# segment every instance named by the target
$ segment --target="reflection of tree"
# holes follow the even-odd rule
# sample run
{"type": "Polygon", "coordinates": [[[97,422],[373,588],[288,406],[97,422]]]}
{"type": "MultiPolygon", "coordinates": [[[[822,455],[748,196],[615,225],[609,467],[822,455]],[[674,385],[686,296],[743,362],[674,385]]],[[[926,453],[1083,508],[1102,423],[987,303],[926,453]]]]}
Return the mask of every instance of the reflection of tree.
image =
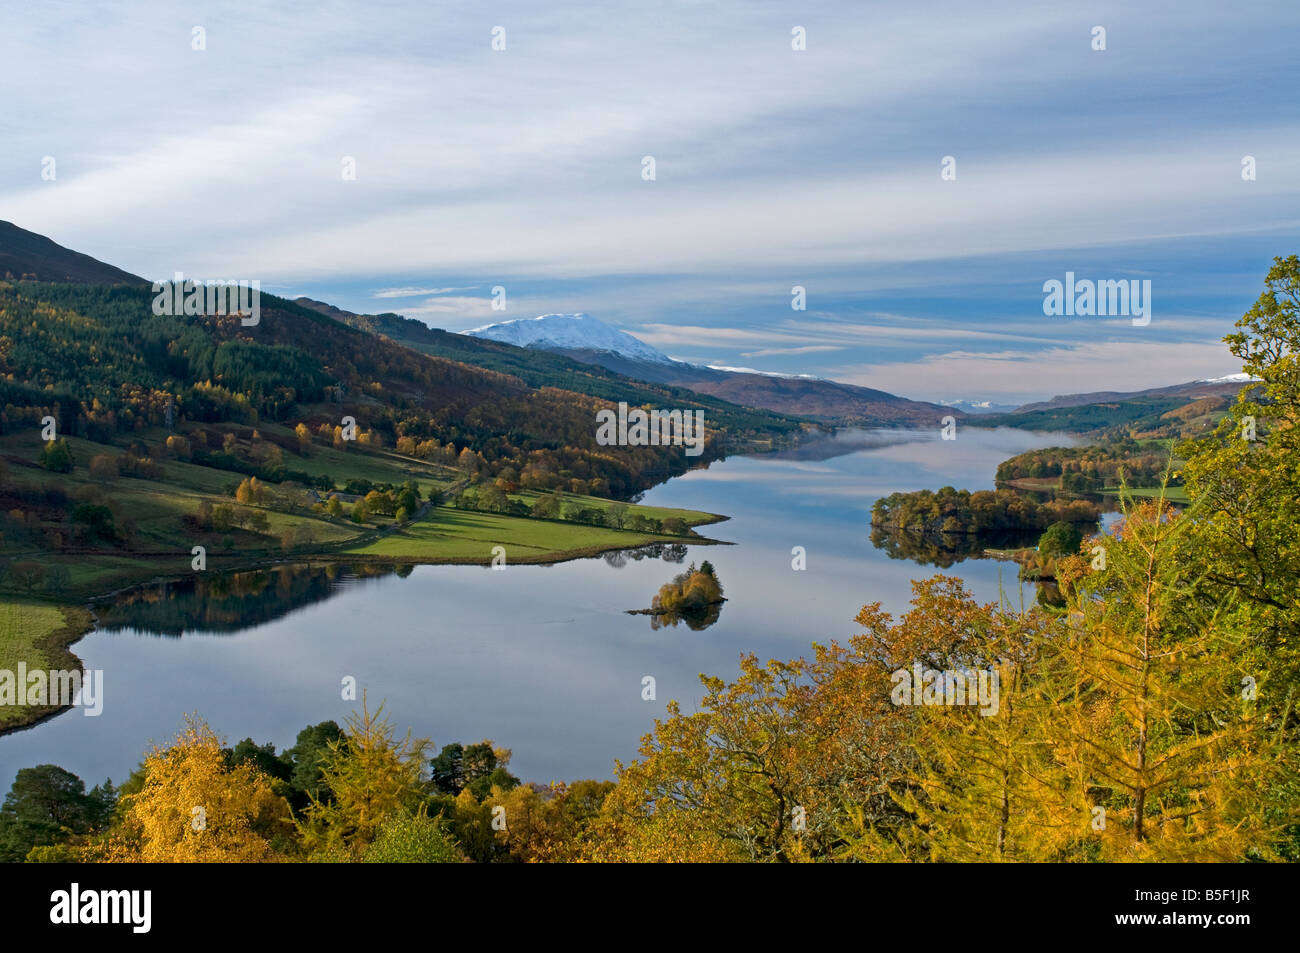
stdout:
{"type": "Polygon", "coordinates": [[[888,530],[874,526],[869,537],[872,544],[886,553],[890,558],[910,560],[920,565],[932,565],[943,570],[970,558],[982,558],[986,549],[1014,549],[1035,545],[1038,533],[990,534],[925,533],[906,530],[888,530]]]}
{"type": "Polygon", "coordinates": [[[638,561],[648,558],[661,559],[666,562],[678,564],[684,561],[687,554],[686,544],[676,543],[657,543],[631,549],[616,550],[604,553],[602,558],[613,568],[622,568],[629,560],[638,561]]]}
{"type": "Polygon", "coordinates": [[[691,630],[699,631],[707,628],[719,620],[722,605],[720,603],[697,609],[684,609],[663,611],[651,614],[650,619],[652,631],[669,626],[675,627],[680,623],[685,623],[691,630]]]}
{"type": "Polygon", "coordinates": [[[247,572],[203,574],[187,580],[151,584],[133,589],[95,607],[101,631],[118,631],[129,628],[156,635],[177,636],[188,633],[228,634],[280,618],[295,609],[330,598],[341,590],[341,584],[348,579],[392,574],[396,567],[362,565],[354,566],[297,564],[247,572]]]}
{"type": "Polygon", "coordinates": [[[1056,608],[1063,608],[1066,604],[1066,598],[1059,588],[1058,583],[1054,580],[1039,580],[1036,601],[1041,605],[1056,608]]]}

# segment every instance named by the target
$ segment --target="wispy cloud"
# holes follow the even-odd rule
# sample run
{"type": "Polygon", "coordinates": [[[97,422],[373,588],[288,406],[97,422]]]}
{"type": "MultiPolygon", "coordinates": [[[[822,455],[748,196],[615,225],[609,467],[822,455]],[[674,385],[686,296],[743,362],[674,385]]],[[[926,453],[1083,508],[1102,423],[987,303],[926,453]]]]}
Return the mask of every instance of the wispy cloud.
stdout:
{"type": "Polygon", "coordinates": [[[418,318],[436,327],[448,327],[454,330],[468,327],[484,318],[500,314],[493,312],[490,297],[447,296],[443,297],[430,298],[419,304],[402,308],[403,316],[418,318]]]}
{"type": "Polygon", "coordinates": [[[1155,386],[1218,377],[1241,369],[1220,343],[1171,343],[1148,341],[1103,341],[1050,349],[1035,353],[1012,349],[995,352],[952,351],[928,356],[916,362],[856,365],[838,368],[835,375],[840,380],[933,399],[982,398],[1014,402],[1025,393],[1051,395],[1108,390],[1135,391],[1155,386]],[[1159,368],[1159,377],[1153,380],[1152,367],[1159,368]]]}
{"type": "Polygon", "coordinates": [[[375,292],[372,297],[378,299],[399,298],[410,298],[431,295],[443,295],[458,291],[471,290],[469,287],[419,288],[413,287],[383,289],[375,292]]]}
{"type": "Polygon", "coordinates": [[[777,355],[792,355],[840,351],[846,349],[842,346],[836,345],[807,345],[794,347],[778,348],[767,348],[753,351],[743,352],[742,356],[747,358],[777,355]]]}

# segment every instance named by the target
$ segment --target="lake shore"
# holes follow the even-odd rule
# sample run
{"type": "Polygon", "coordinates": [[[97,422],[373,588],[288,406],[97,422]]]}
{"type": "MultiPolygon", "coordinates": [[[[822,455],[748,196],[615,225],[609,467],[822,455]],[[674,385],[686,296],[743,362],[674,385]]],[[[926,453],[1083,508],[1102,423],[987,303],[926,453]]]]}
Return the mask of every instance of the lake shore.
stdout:
{"type": "MultiPolygon", "coordinates": [[[[433,507],[422,518],[400,527],[390,526],[376,532],[373,539],[352,550],[325,546],[276,556],[214,555],[206,572],[222,574],[261,570],[289,564],[367,566],[371,567],[457,565],[492,566],[498,557],[493,551],[497,546],[505,551],[503,565],[550,565],[658,544],[725,546],[731,543],[702,536],[681,536],[608,528],[559,520],[433,507]],[[474,536],[430,533],[430,528],[439,525],[437,517],[451,514],[450,521],[477,531],[474,536]],[[571,546],[536,546],[538,533],[558,534],[571,546]],[[439,553],[439,545],[456,551],[439,553]]],[[[148,574],[147,566],[176,562],[174,553],[164,557],[143,555],[130,560],[137,564],[133,577],[116,581],[111,587],[70,592],[72,599],[52,599],[39,596],[0,596],[0,608],[26,606],[37,612],[61,614],[62,622],[47,624],[29,632],[14,632],[0,668],[25,662],[29,668],[85,672],[83,662],[70,648],[97,628],[92,605],[140,587],[192,578],[195,571],[148,574]]],[[[0,736],[29,728],[70,709],[71,705],[14,707],[0,723],[0,736]]],[[[679,513],[691,528],[723,522],[731,518],[717,513],[637,506],[642,513],[679,513]]]]}

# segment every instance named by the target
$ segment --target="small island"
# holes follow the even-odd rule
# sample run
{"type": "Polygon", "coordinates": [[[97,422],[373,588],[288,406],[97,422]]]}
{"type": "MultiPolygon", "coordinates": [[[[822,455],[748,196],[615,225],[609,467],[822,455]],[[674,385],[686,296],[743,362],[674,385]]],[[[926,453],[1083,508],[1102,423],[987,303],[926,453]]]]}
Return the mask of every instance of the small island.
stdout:
{"type": "Polygon", "coordinates": [[[628,614],[651,615],[651,628],[657,629],[667,625],[675,626],[684,621],[692,630],[703,630],[718,620],[722,604],[726,601],[712,564],[706,560],[697,569],[693,563],[686,570],[661,587],[648,609],[628,610],[628,614]]]}
{"type": "Polygon", "coordinates": [[[904,530],[913,532],[978,535],[1011,531],[1042,531],[1057,522],[1076,524],[1095,524],[1100,517],[1100,507],[1095,503],[1081,499],[1069,500],[1053,499],[1040,503],[1012,490],[970,491],[945,487],[936,492],[926,490],[891,494],[876,501],[872,510],[872,526],[887,530],[904,530]]]}

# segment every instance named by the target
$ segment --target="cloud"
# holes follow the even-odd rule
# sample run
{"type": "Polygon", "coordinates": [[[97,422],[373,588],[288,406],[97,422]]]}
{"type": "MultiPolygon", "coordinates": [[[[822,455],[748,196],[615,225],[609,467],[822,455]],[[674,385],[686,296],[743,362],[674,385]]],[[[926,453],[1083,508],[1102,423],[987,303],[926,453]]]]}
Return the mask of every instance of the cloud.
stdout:
{"type": "Polygon", "coordinates": [[[1037,352],[1010,349],[997,352],[950,351],[913,362],[870,364],[837,368],[837,380],[930,399],[982,398],[1012,402],[1026,394],[1053,395],[1110,390],[1124,392],[1215,377],[1241,370],[1238,363],[1220,342],[1178,342],[1113,340],[1053,348],[1037,352]]]}
{"type": "MultiPolygon", "coordinates": [[[[734,274],[769,269],[792,273],[902,262],[1295,225],[1300,138],[1293,124],[1256,107],[1227,114],[1217,128],[1161,110],[1157,129],[1142,102],[1106,100],[1111,84],[1168,83],[1161,66],[1181,62],[1177,43],[1216,21],[1211,6],[1183,5],[1180,28],[1134,16],[1117,23],[1142,55],[1088,53],[1085,34],[1065,12],[1012,4],[977,10],[951,4],[942,16],[901,10],[866,17],[850,3],[829,7],[802,57],[791,52],[784,12],[728,3],[651,11],[629,3],[598,16],[546,12],[506,3],[512,43],[494,56],[480,20],[469,12],[437,17],[413,3],[390,5],[363,22],[337,4],[258,15],[212,14],[207,51],[193,51],[164,4],[109,20],[100,31],[72,19],[61,32],[18,20],[3,48],[9,71],[51,76],[73,105],[44,121],[27,84],[10,105],[13,155],[55,154],[63,159],[57,183],[4,166],[2,205],[23,225],[103,242],[125,266],[141,272],[260,273],[265,279],[394,273],[428,267],[484,275],[734,274]],[[910,119],[886,136],[842,116],[887,117],[902,108],[910,119]],[[1259,153],[1264,171],[1245,194],[1236,163],[1247,147],[1259,153]],[[80,68],[85,61],[128,60],[146,51],[150,71],[80,68]],[[1005,65],[1020,59],[1047,72],[1042,89],[1025,90],[1021,73],[1005,65]],[[988,136],[988,114],[970,104],[967,88],[998,104],[996,137],[988,136]],[[958,180],[944,183],[937,172],[944,151],[958,156],[958,180]],[[169,227],[163,237],[141,208],[167,208],[169,227]],[[213,61],[237,64],[216,82],[199,78],[213,61]],[[1099,126],[1097,136],[1052,136],[1076,123],[1099,126]],[[639,177],[644,154],[657,157],[656,181],[639,177]],[[339,176],[344,155],[358,163],[355,182],[339,176]],[[78,139],[62,140],[69,113],[76,114],[78,139]]],[[[1268,63],[1246,14],[1216,35],[1222,71],[1244,56],[1254,69],[1268,63]]],[[[1263,76],[1240,99],[1260,102],[1263,76]]]]}
{"type": "Polygon", "coordinates": [[[499,312],[493,312],[491,297],[465,297],[449,296],[428,299],[421,304],[402,308],[402,314],[407,317],[416,318],[434,327],[456,329],[452,326],[464,325],[471,328],[475,322],[481,323],[481,319],[495,315],[499,318],[499,312]]]}
{"type": "Polygon", "coordinates": [[[658,346],[679,346],[712,347],[764,345],[774,341],[799,341],[807,338],[775,329],[749,329],[725,327],[707,327],[696,325],[677,325],[658,323],[649,323],[631,333],[643,341],[658,346]]]}
{"type": "Polygon", "coordinates": [[[429,295],[442,295],[457,291],[471,290],[471,288],[463,287],[425,288],[407,287],[382,289],[373,293],[372,297],[377,299],[398,298],[408,298],[429,295]]]}
{"type": "Polygon", "coordinates": [[[750,358],[754,357],[776,355],[792,355],[825,352],[832,352],[844,350],[844,346],[834,345],[807,345],[805,346],[768,348],[742,353],[742,357],[750,358]]]}

